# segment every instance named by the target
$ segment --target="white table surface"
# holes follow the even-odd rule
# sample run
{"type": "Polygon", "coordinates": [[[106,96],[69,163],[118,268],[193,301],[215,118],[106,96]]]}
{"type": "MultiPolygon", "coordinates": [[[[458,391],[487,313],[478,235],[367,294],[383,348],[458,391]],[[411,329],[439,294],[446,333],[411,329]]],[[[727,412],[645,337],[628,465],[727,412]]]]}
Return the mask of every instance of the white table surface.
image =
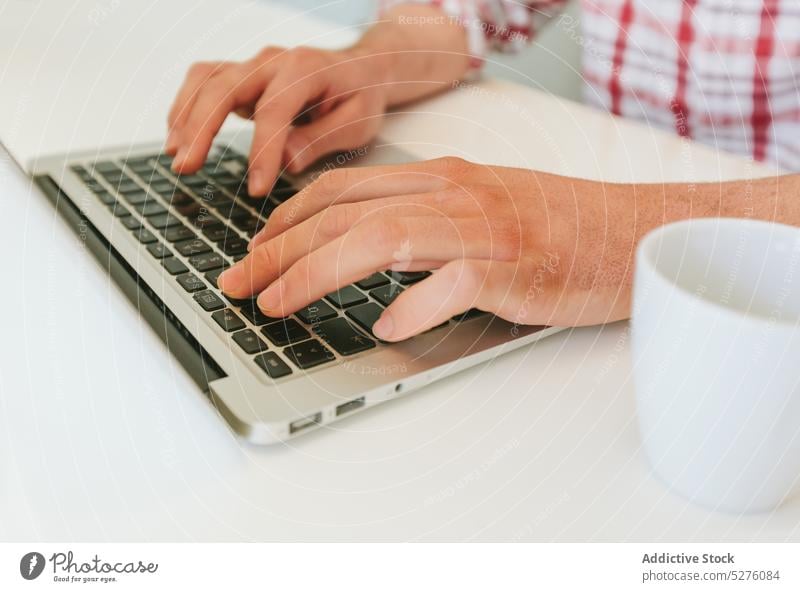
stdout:
{"type": "MultiPolygon", "coordinates": [[[[589,541],[800,540],[800,502],[791,503],[770,514],[734,516],[704,511],[669,493],[652,475],[642,455],[635,420],[627,323],[568,331],[442,381],[408,396],[277,447],[255,447],[239,442],[134,309],[4,150],[0,155],[0,200],[3,210],[0,250],[3,254],[0,337],[0,540],[98,541],[383,540],[558,540],[589,541]]],[[[456,90],[389,118],[384,136],[421,156],[455,153],[468,158],[612,180],[681,180],[727,178],[771,171],[532,90],[487,80],[474,88],[456,90]]],[[[54,104],[46,127],[26,107],[0,117],[0,137],[27,166],[45,143],[53,149],[114,143],[123,138],[151,139],[159,134],[170,93],[159,91],[145,108],[134,106],[147,95],[135,83],[121,103],[141,116],[109,125],[100,83],[84,99],[94,110],[66,120],[78,103],[54,104]],[[88,125],[83,136],[71,126],[88,125]]],[[[43,105],[40,93],[68,80],[55,72],[33,75],[16,103],[4,90],[0,105],[43,105]]],[[[239,14],[216,34],[209,53],[237,40],[230,30],[255,26],[239,14]]],[[[150,65],[140,80],[160,78],[195,58],[186,51],[178,62],[150,65]]],[[[10,33],[23,14],[0,15],[0,33],[10,33]]],[[[101,68],[91,75],[96,82],[120,77],[101,68]]],[[[298,35],[319,26],[298,19],[298,35]]],[[[247,6],[247,10],[273,14],[274,6],[247,6]]],[[[179,10],[208,3],[179,0],[179,10]]],[[[15,3],[24,10],[33,11],[39,3],[15,3]]],[[[36,44],[19,34],[15,46],[36,44]]],[[[119,59],[136,63],[135,50],[119,59]]],[[[127,16],[109,15],[107,26],[127,16]]],[[[265,42],[256,35],[245,46],[265,42]]]]}

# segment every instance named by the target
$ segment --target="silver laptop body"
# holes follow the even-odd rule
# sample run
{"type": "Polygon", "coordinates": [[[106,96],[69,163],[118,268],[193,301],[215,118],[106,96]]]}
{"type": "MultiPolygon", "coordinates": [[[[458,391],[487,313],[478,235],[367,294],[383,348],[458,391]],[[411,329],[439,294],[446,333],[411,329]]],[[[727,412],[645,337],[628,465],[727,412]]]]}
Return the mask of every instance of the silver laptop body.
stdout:
{"type": "MultiPolygon", "coordinates": [[[[223,248],[248,240],[254,231],[252,218],[245,218],[251,226],[243,231],[213,207],[206,208],[226,225],[227,237],[216,242],[205,236],[194,209],[184,216],[166,192],[159,193],[151,186],[170,175],[166,157],[159,156],[160,145],[145,145],[38,159],[32,174],[36,182],[146,319],[236,432],[251,443],[266,444],[283,441],[413,391],[432,382],[552,334],[557,328],[513,325],[488,314],[470,314],[399,344],[384,344],[370,335],[368,325],[356,323],[351,305],[339,309],[332,300],[324,300],[325,322],[341,318],[330,326],[353,332],[345,347],[339,334],[331,345],[319,319],[297,317],[265,323],[242,314],[241,303],[226,299],[217,288],[209,261],[228,265],[238,256],[228,256],[223,248]],[[168,229],[186,227],[211,249],[197,256],[184,241],[167,240],[168,229]],[[258,338],[257,353],[248,353],[238,339],[253,347],[253,334],[258,338]],[[327,351],[319,362],[319,346],[308,345],[314,339],[327,351]],[[169,270],[164,258],[161,249],[169,253],[169,270]],[[148,163],[154,172],[148,176],[148,163]]],[[[209,164],[196,177],[206,176],[220,202],[233,201],[240,217],[244,208],[262,224],[266,211],[258,211],[246,197],[237,197],[234,185],[215,185],[215,180],[242,174],[249,140],[241,134],[222,137],[209,164]]],[[[377,276],[380,290],[356,287],[360,310],[376,311],[383,306],[374,294],[384,297],[403,288],[403,282],[384,274],[377,276]]],[[[376,145],[362,161],[348,161],[347,167],[412,160],[395,147],[376,145]]],[[[175,191],[204,205],[204,188],[173,181],[175,191]]],[[[299,188],[314,174],[289,181],[299,188]]],[[[277,204],[281,196],[269,198],[277,204]]]]}

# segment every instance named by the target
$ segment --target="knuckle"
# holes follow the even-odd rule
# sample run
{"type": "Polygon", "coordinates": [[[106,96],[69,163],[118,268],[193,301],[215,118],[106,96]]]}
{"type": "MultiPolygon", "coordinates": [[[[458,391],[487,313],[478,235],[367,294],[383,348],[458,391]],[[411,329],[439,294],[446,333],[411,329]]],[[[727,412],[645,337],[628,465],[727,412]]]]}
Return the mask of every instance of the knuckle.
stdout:
{"type": "Polygon", "coordinates": [[[291,49],[288,53],[288,58],[292,65],[306,68],[319,62],[320,51],[306,46],[300,46],[291,49]]]}
{"type": "Polygon", "coordinates": [[[188,77],[195,78],[200,78],[205,77],[210,75],[214,67],[212,63],[206,62],[196,62],[191,64],[187,72],[188,77]]]}
{"type": "Polygon", "coordinates": [[[331,207],[327,211],[331,213],[331,230],[338,236],[347,232],[354,226],[358,224],[361,218],[361,207],[357,204],[343,204],[331,207]]]}
{"type": "Polygon", "coordinates": [[[255,275],[266,270],[274,268],[278,260],[276,250],[275,241],[271,240],[258,246],[251,254],[251,273],[255,275]]]}
{"type": "Polygon", "coordinates": [[[445,176],[452,179],[461,177],[468,172],[473,165],[468,161],[462,158],[453,156],[448,156],[436,160],[437,168],[442,171],[445,176]]]}
{"type": "Polygon", "coordinates": [[[267,61],[284,52],[286,49],[276,46],[267,46],[257,51],[256,58],[261,61],[267,61]]]}

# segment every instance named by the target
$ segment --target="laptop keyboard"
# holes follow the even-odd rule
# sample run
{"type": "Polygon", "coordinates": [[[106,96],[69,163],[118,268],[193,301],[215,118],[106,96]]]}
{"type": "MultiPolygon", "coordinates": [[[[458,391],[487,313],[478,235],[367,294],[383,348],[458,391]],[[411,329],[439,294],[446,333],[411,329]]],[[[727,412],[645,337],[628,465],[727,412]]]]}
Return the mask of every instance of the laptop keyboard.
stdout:
{"type": "MultiPolygon", "coordinates": [[[[270,318],[257,307],[255,297],[242,300],[227,297],[217,287],[217,279],[222,271],[246,255],[248,241],[262,228],[273,209],[298,191],[286,180],[279,178],[268,197],[254,200],[247,195],[247,158],[228,149],[215,148],[200,172],[190,175],[177,175],[171,171],[171,156],[157,154],[73,165],[71,169],[95,196],[143,246],[145,250],[195,303],[199,314],[205,314],[256,367],[272,380],[287,377],[297,371],[340,362],[349,357],[384,345],[372,335],[371,328],[382,312],[406,287],[427,277],[431,272],[379,272],[334,292],[286,318],[270,318]]],[[[461,315],[452,322],[476,315],[461,315]]]]}

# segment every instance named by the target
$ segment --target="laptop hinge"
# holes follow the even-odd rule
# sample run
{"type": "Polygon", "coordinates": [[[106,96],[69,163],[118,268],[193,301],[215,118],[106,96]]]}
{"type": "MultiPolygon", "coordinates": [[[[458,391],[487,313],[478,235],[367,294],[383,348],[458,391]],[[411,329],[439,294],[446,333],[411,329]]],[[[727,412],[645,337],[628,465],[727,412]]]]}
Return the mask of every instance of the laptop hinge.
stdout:
{"type": "Polygon", "coordinates": [[[40,187],[59,213],[82,239],[86,246],[148,323],[164,342],[171,353],[181,364],[202,390],[208,392],[210,382],[227,376],[221,368],[157,295],[141,278],[133,268],[97,229],[49,175],[34,176],[35,183],[40,187]]]}

